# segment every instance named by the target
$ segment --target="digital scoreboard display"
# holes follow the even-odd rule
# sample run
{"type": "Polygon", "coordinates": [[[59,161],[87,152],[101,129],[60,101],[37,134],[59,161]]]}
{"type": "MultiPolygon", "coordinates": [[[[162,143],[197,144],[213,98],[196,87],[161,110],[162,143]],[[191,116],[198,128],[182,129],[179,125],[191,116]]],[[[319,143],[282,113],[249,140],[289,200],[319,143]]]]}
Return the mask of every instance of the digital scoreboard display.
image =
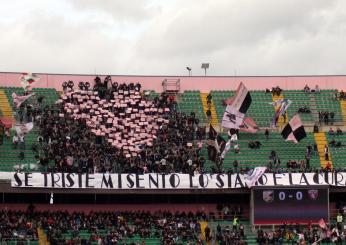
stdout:
{"type": "Polygon", "coordinates": [[[328,221],[329,197],[328,189],[300,188],[275,188],[271,189],[254,189],[252,193],[253,203],[253,224],[272,224],[295,223],[309,223],[307,222],[317,223],[322,218],[326,221],[328,221]]]}

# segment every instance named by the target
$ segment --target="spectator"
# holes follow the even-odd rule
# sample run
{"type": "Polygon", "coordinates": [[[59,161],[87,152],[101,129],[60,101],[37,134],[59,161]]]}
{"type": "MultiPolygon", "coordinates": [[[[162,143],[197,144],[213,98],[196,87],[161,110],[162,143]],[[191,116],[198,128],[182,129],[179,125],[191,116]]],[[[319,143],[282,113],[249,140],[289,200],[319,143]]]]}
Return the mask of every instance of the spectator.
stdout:
{"type": "Polygon", "coordinates": [[[234,146],[234,150],[235,154],[241,153],[240,152],[240,148],[238,144],[235,144],[234,146]]]}
{"type": "Polygon", "coordinates": [[[325,145],[324,148],[324,157],[326,161],[329,161],[329,149],[328,145],[325,145]]]}
{"type": "Polygon", "coordinates": [[[342,231],[343,225],[343,216],[339,211],[336,218],[337,222],[337,227],[340,232],[342,231]]]}
{"type": "Polygon", "coordinates": [[[334,136],[334,131],[331,127],[328,132],[329,137],[330,136],[334,136]]]}
{"type": "Polygon", "coordinates": [[[266,127],[265,133],[265,137],[267,141],[269,138],[269,131],[266,127]]]}
{"type": "Polygon", "coordinates": [[[209,242],[211,239],[211,231],[208,225],[207,225],[204,230],[206,241],[207,242],[209,242]]]}
{"type": "Polygon", "coordinates": [[[236,172],[238,172],[238,168],[239,164],[238,160],[234,160],[233,163],[234,172],[238,173],[236,172]]]}
{"type": "Polygon", "coordinates": [[[14,149],[18,149],[17,148],[19,142],[19,138],[16,132],[13,137],[12,144],[14,149]]]}
{"type": "Polygon", "coordinates": [[[304,92],[307,93],[311,92],[310,91],[310,89],[308,85],[306,84],[304,88],[304,92]]]}
{"type": "Polygon", "coordinates": [[[329,171],[332,169],[332,166],[330,162],[328,161],[326,164],[325,169],[329,171]]]}
{"type": "Polygon", "coordinates": [[[213,94],[209,93],[206,98],[207,100],[207,105],[210,106],[212,102],[212,95],[213,94]]]}
{"type": "Polygon", "coordinates": [[[10,130],[7,128],[5,128],[5,135],[7,140],[9,140],[11,135],[10,130]]]}
{"type": "Polygon", "coordinates": [[[313,146],[314,154],[317,155],[318,153],[318,147],[316,141],[313,146]]]}
{"type": "Polygon", "coordinates": [[[338,136],[343,135],[343,132],[342,131],[338,126],[336,135],[338,136]]]}
{"type": "Polygon", "coordinates": [[[233,231],[237,230],[238,226],[238,218],[239,217],[235,216],[234,215],[232,223],[233,227],[233,231]]]}
{"type": "Polygon", "coordinates": [[[315,93],[320,93],[320,89],[318,85],[316,83],[315,89],[315,93]]]}
{"type": "Polygon", "coordinates": [[[211,111],[209,107],[206,112],[206,116],[208,121],[210,122],[212,117],[211,111]]]}
{"type": "Polygon", "coordinates": [[[333,111],[329,113],[330,117],[330,120],[332,126],[334,122],[334,117],[335,115],[333,111]]]}

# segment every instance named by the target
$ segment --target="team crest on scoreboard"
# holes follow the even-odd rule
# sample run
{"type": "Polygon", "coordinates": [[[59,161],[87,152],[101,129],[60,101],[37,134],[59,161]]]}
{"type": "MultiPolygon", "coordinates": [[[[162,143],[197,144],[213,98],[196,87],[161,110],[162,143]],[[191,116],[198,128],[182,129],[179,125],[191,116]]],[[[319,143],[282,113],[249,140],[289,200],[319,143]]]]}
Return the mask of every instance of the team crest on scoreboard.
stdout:
{"type": "Polygon", "coordinates": [[[308,194],[310,199],[315,200],[318,198],[318,190],[308,190],[308,194]]]}
{"type": "Polygon", "coordinates": [[[267,190],[263,191],[263,200],[268,203],[275,201],[274,200],[274,191],[272,190],[267,190]]]}

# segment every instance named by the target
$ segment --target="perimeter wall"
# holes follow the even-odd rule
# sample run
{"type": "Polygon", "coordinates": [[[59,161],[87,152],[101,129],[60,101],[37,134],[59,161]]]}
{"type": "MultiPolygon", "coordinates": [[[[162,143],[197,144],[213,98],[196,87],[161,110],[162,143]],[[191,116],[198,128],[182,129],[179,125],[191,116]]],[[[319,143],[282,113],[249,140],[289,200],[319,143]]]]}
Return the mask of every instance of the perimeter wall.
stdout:
{"type": "MultiPolygon", "coordinates": [[[[112,81],[131,83],[141,82],[142,86],[142,89],[147,89],[154,90],[158,92],[162,92],[162,81],[165,79],[180,79],[180,90],[199,90],[202,92],[206,92],[212,90],[235,90],[240,82],[242,82],[251,90],[262,90],[275,86],[279,86],[283,89],[303,89],[306,83],[313,89],[317,83],[321,89],[333,89],[346,90],[346,75],[307,76],[261,76],[257,77],[253,76],[200,76],[150,76],[112,75],[112,81]]],[[[87,81],[92,83],[95,75],[54,74],[48,74],[38,73],[38,76],[42,79],[33,86],[34,87],[54,88],[58,90],[62,90],[61,84],[65,81],[72,80],[75,82],[75,86],[79,81],[87,81]]],[[[11,86],[15,87],[20,86],[19,79],[21,73],[9,72],[0,72],[0,86],[11,86]]],[[[102,78],[106,76],[99,76],[102,78]]]]}

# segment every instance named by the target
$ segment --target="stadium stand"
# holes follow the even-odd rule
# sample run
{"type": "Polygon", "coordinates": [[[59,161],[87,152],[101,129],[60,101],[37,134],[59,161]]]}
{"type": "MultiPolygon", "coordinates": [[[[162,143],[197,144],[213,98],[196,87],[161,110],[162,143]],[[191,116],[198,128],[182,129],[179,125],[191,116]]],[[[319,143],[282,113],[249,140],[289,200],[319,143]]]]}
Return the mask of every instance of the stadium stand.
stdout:
{"type": "MultiPolygon", "coordinates": [[[[263,165],[271,166],[276,169],[286,169],[286,164],[289,160],[300,161],[305,159],[306,146],[312,146],[317,142],[320,161],[314,153],[310,160],[310,167],[314,169],[325,166],[323,151],[324,141],[319,141],[320,137],[309,133],[307,138],[297,145],[282,141],[282,137],[274,130],[270,135],[270,139],[266,141],[264,135],[260,130],[257,134],[239,133],[239,141],[240,153],[228,152],[223,162],[223,172],[235,171],[233,164],[238,161],[237,170],[245,169],[263,165]],[[280,165],[269,164],[269,156],[271,151],[276,151],[280,160],[280,165]],[[250,149],[248,144],[255,139],[262,144],[258,149],[250,149]]],[[[26,149],[13,149],[12,137],[4,140],[4,144],[0,149],[3,156],[3,161],[0,167],[2,171],[12,171],[17,168],[26,171],[54,170],[59,160],[48,157],[48,148],[37,149],[37,140],[41,130],[47,122],[43,122],[40,130],[37,126],[25,136],[26,149]],[[18,158],[22,151],[24,156],[18,158]]],[[[169,108],[185,113],[188,119],[192,114],[197,123],[193,127],[206,124],[205,109],[203,98],[207,96],[197,91],[185,91],[172,99],[165,95],[161,95],[153,91],[143,91],[143,98],[156,103],[163,99],[169,108]]],[[[290,119],[302,106],[313,107],[311,98],[315,98],[316,111],[323,111],[327,108],[335,113],[334,122],[342,121],[340,103],[333,98],[334,90],[323,91],[308,94],[304,91],[288,90],[282,92],[283,97],[294,101],[287,111],[290,119]]],[[[251,91],[253,102],[247,114],[261,127],[268,127],[273,118],[274,110],[271,104],[272,95],[263,91],[251,91]]],[[[36,99],[31,98],[29,103],[40,106],[40,110],[33,113],[40,113],[44,108],[58,110],[66,114],[66,108],[60,108],[54,105],[58,101],[59,95],[55,89],[34,88],[32,92],[36,93],[36,99]],[[43,98],[42,103],[36,102],[39,97],[43,98]]],[[[212,125],[218,125],[222,120],[226,100],[234,95],[234,91],[211,91],[212,99],[212,108],[216,108],[213,115],[217,115],[217,120],[213,121],[212,125]]],[[[205,166],[201,166],[207,158],[206,142],[202,148],[192,160],[194,168],[184,168],[183,172],[205,171],[210,172],[217,171],[213,162],[207,161],[205,166]],[[203,157],[201,165],[199,160],[203,157]]],[[[20,120],[19,109],[17,113],[12,97],[12,93],[22,94],[24,89],[16,87],[3,87],[2,89],[7,96],[9,105],[14,112],[15,119],[20,120]]],[[[191,149],[196,152],[197,135],[192,134],[184,140],[185,145],[189,142],[194,143],[191,149]]],[[[301,116],[303,122],[314,124],[314,119],[313,113],[303,114],[301,116]]],[[[118,166],[107,166],[113,172],[129,170],[128,166],[122,169],[118,166]]],[[[95,171],[92,164],[83,171],[95,171]]],[[[49,120],[49,113],[42,115],[42,119],[49,120]]],[[[149,168],[148,171],[168,171],[161,169],[149,168]]],[[[176,171],[183,168],[174,166],[169,171],[176,171]]],[[[131,170],[134,171],[142,171],[148,167],[140,163],[142,170],[131,170]]],[[[329,157],[332,158],[333,153],[337,151],[332,150],[329,157]]],[[[190,160],[186,156],[181,162],[190,160]]],[[[296,168],[291,171],[305,170],[296,168]]],[[[57,120],[69,120],[56,117],[57,120]]],[[[107,171],[100,168],[96,171],[107,171]]],[[[156,161],[160,161],[164,158],[160,157],[156,161]]],[[[227,139],[227,134],[222,135],[227,139]]],[[[66,156],[61,158],[66,161],[66,156]]],[[[58,112],[53,115],[58,116],[58,112]]],[[[166,116],[171,115],[171,111],[166,116]]],[[[340,163],[335,165],[339,167],[340,163]]]]}
{"type": "MultiPolygon", "coordinates": [[[[109,76],[102,81],[98,76],[93,85],[81,82],[75,86],[72,81],[64,83],[62,94],[51,88],[35,88],[31,90],[37,95],[29,99],[18,108],[12,94],[27,95],[21,87],[1,87],[0,92],[0,106],[3,116],[15,118],[18,122],[29,123],[34,121],[34,128],[24,136],[23,142],[13,143],[15,129],[4,139],[0,151],[1,158],[0,172],[26,172],[111,173],[163,173],[186,173],[190,176],[207,173],[239,173],[244,174],[257,167],[267,166],[266,173],[282,173],[331,172],[336,175],[345,169],[345,136],[340,133],[336,136],[337,128],[344,125],[344,102],[335,99],[336,90],[321,90],[317,92],[308,92],[301,90],[283,90],[279,96],[264,90],[251,90],[252,103],[246,115],[254,120],[260,129],[255,133],[238,132],[238,138],[222,160],[209,160],[207,145],[211,143],[207,136],[210,123],[226,141],[230,138],[229,132],[220,126],[228,99],[235,95],[235,90],[215,90],[203,92],[196,90],[186,90],[177,94],[160,93],[152,90],[141,90],[141,83],[113,83],[109,76]],[[271,128],[275,110],[270,103],[281,97],[293,101],[288,109],[286,122],[298,112],[307,129],[307,136],[297,144],[285,141],[280,133],[285,123],[281,117],[277,128],[271,128]],[[207,120],[206,112],[209,108],[207,96],[212,96],[210,106],[212,121],[207,120]],[[320,126],[320,132],[311,133],[313,124],[320,126]],[[328,134],[325,126],[334,128],[335,135],[328,134]],[[325,154],[325,145],[329,145],[328,160],[325,154]],[[311,112],[301,112],[302,108],[308,108],[311,112]],[[267,128],[270,135],[264,135],[267,128]]],[[[327,230],[320,224],[285,224],[269,227],[252,225],[250,191],[241,189],[248,196],[239,202],[226,190],[221,195],[231,204],[220,204],[210,198],[207,203],[216,207],[202,211],[190,210],[174,211],[180,206],[175,203],[176,196],[167,194],[165,198],[170,207],[169,211],[145,212],[143,207],[124,211],[128,204],[144,193],[134,192],[132,198],[115,195],[114,199],[125,199],[122,209],[86,211],[76,204],[76,210],[65,211],[58,207],[52,211],[35,210],[31,207],[27,211],[2,208],[0,212],[0,241],[5,244],[195,244],[297,244],[302,233],[310,244],[319,240],[326,245],[335,238],[341,241],[344,237],[334,224],[343,208],[331,203],[329,236],[321,237],[327,230]]],[[[65,204],[82,198],[77,190],[69,199],[70,192],[62,193],[65,204]]],[[[95,204],[100,199],[107,203],[112,197],[95,192],[91,194],[95,204]]],[[[45,200],[59,195],[50,190],[44,190],[45,200]]],[[[201,192],[196,194],[196,207],[204,203],[197,200],[205,193],[201,192]]],[[[4,194],[2,198],[12,200],[19,197],[4,194]]],[[[189,203],[195,196],[191,195],[180,203],[189,203]]],[[[149,197],[154,204],[157,200],[156,193],[149,197]]],[[[25,194],[23,200],[31,199],[33,194],[25,194]]]]}

